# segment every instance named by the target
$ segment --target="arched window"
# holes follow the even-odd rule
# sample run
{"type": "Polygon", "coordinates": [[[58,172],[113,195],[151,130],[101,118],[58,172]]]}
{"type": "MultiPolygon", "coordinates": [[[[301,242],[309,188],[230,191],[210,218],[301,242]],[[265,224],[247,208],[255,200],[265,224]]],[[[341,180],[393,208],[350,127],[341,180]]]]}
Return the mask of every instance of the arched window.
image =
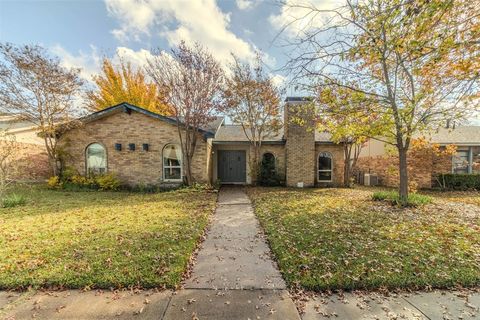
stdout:
{"type": "Polygon", "coordinates": [[[107,169],[107,156],[106,151],[104,146],[98,143],[91,143],[86,149],[86,164],[87,174],[101,174],[106,173],[107,169]]]}
{"type": "Polygon", "coordinates": [[[331,182],[332,180],[332,157],[331,153],[327,152],[322,152],[319,154],[318,161],[318,181],[321,182],[331,182]]]}
{"type": "Polygon", "coordinates": [[[265,171],[265,174],[268,175],[273,175],[275,174],[276,164],[275,156],[271,153],[269,152],[267,152],[263,154],[261,165],[262,171],[265,171]]]}
{"type": "Polygon", "coordinates": [[[164,180],[169,181],[182,181],[182,154],[180,146],[172,144],[164,146],[163,153],[163,164],[164,180]]]}

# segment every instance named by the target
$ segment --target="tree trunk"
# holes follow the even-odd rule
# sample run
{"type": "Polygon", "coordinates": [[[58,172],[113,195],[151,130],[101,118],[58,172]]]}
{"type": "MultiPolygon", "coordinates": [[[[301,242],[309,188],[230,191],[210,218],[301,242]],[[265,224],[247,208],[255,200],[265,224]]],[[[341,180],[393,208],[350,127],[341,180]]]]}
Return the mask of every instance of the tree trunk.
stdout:
{"type": "Polygon", "coordinates": [[[404,148],[398,148],[399,158],[399,193],[400,201],[402,205],[406,205],[407,204],[408,196],[408,180],[407,157],[407,150],[404,148]]]}

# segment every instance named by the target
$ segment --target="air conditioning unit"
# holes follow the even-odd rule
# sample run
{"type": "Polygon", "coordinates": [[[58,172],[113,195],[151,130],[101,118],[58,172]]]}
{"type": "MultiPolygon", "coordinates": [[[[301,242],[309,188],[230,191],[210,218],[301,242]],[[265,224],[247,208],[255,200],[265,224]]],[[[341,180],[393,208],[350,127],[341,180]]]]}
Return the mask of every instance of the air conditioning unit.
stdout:
{"type": "Polygon", "coordinates": [[[374,174],[365,173],[363,179],[364,185],[367,186],[377,186],[379,183],[378,175],[374,174]]]}

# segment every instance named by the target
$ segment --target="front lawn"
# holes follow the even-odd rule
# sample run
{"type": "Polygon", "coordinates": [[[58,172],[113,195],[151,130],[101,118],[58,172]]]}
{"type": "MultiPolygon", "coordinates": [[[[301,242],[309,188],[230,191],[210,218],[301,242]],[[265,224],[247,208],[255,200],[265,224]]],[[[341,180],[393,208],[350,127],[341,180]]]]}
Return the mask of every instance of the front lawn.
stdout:
{"type": "Polygon", "coordinates": [[[438,201],[420,207],[403,209],[384,203],[372,201],[372,190],[338,189],[313,189],[249,188],[248,192],[254,203],[256,213],[260,220],[282,273],[290,286],[298,286],[309,290],[344,289],[413,288],[468,286],[480,285],[480,208],[473,214],[463,215],[460,206],[451,206],[446,209],[438,201]]]}
{"type": "Polygon", "coordinates": [[[27,201],[25,205],[12,208],[0,208],[0,289],[33,287],[102,288],[135,286],[142,287],[174,287],[179,284],[183,273],[215,206],[216,195],[205,191],[181,190],[155,194],[144,194],[120,192],[71,192],[47,190],[41,187],[15,189],[16,194],[24,194],[27,201]]]}

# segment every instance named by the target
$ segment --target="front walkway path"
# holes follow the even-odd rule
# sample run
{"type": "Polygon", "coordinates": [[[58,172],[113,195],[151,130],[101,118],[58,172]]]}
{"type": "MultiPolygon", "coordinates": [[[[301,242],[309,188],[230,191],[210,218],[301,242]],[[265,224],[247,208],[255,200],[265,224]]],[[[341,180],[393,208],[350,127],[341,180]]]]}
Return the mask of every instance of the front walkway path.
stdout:
{"type": "Polygon", "coordinates": [[[193,271],[192,277],[185,282],[185,288],[172,298],[164,319],[192,319],[192,315],[201,319],[300,319],[294,304],[288,295],[285,283],[270,256],[270,251],[262,234],[249,199],[242,188],[224,187],[219,194],[218,205],[207,237],[200,250],[193,271]]]}

